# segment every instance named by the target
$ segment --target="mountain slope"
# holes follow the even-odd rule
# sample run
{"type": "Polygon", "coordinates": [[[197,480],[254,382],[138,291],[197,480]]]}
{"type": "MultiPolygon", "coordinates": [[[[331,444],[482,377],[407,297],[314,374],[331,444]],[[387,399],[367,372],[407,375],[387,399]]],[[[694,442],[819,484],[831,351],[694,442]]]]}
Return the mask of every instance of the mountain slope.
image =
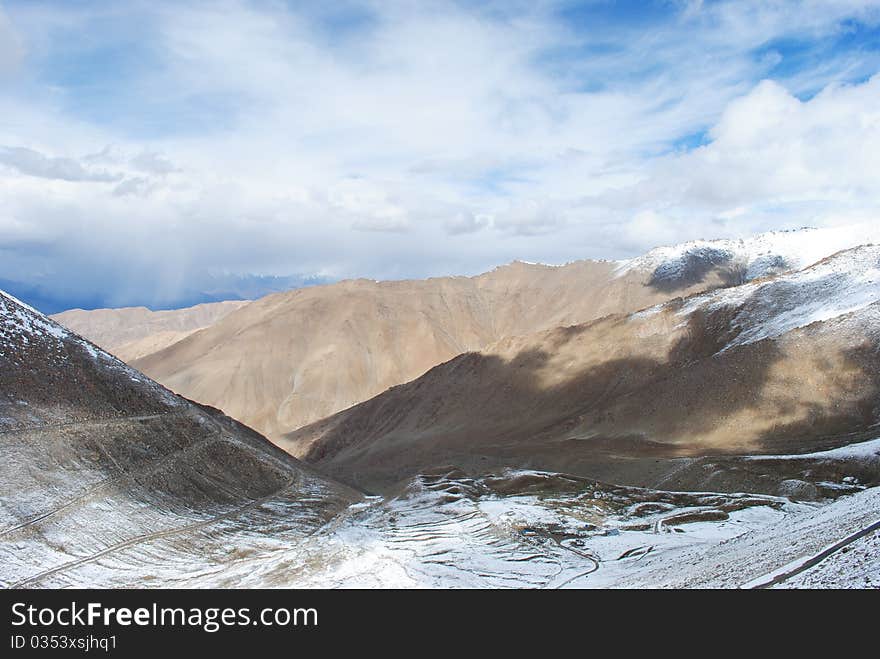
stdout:
{"type": "Polygon", "coordinates": [[[12,298],[0,293],[0,526],[0,582],[1,586],[132,585],[184,585],[193,577],[233,567],[261,534],[293,543],[312,534],[361,495],[323,477],[280,450],[258,434],[219,413],[176,396],[108,354],[12,298]]]}
{"type": "Polygon", "coordinates": [[[342,480],[377,490],[436,465],[453,464],[469,469],[515,466],[587,475],[615,482],[646,484],[668,476],[671,468],[697,456],[825,449],[871,435],[880,416],[880,247],[867,246],[841,252],[803,270],[669,302],[637,313],[612,315],[589,323],[501,340],[481,351],[464,354],[429,371],[423,377],[286,436],[279,444],[342,480]]]}
{"type": "Polygon", "coordinates": [[[341,410],[415,377],[458,354],[481,347],[502,337],[603,315],[616,308],[635,309],[669,297],[643,285],[641,273],[617,277],[613,273],[615,264],[581,262],[560,268],[515,263],[476,278],[446,278],[421,281],[377,282],[357,280],[270,296],[167,349],[133,362],[135,366],[174,390],[217,407],[274,438],[287,431],[341,410]]]}
{"type": "Polygon", "coordinates": [[[211,324],[247,304],[247,301],[227,301],[214,303],[206,303],[187,308],[167,311],[152,311],[144,307],[90,310],[73,309],[51,316],[59,324],[88,339],[124,361],[130,361],[162,349],[211,324]]]}
{"type": "Polygon", "coordinates": [[[840,244],[858,244],[864,235],[850,230],[811,230],[768,234],[744,241],[699,242],[657,250],[627,263],[581,261],[557,267],[516,262],[473,278],[455,277],[413,281],[380,282],[357,280],[268,296],[216,322],[212,326],[165,349],[132,362],[136,367],[179,393],[214,406],[275,439],[289,431],[349,407],[421,375],[434,366],[464,352],[482,348],[503,338],[590,321],[610,314],[631,312],[681,295],[723,287],[804,265],[804,260],[840,244]]]}
{"type": "MultiPolygon", "coordinates": [[[[785,582],[845,586],[875,584],[878,564],[873,544],[855,543],[809,570],[793,571],[790,565],[812,565],[819,551],[850,536],[873,542],[863,531],[877,517],[877,483],[878,440],[808,455],[740,456],[766,473],[774,465],[799,463],[817,479],[824,463],[835,496],[856,491],[826,506],[805,505],[782,498],[739,493],[681,492],[626,487],[555,473],[505,469],[473,478],[450,469],[419,474],[387,497],[366,498],[323,477],[231,419],[179,397],[27,307],[0,293],[0,505],[0,585],[23,587],[291,587],[447,587],[728,586],[762,583],[782,569],[795,576],[785,582]]],[[[850,321],[871,308],[852,295],[850,321]]]]}

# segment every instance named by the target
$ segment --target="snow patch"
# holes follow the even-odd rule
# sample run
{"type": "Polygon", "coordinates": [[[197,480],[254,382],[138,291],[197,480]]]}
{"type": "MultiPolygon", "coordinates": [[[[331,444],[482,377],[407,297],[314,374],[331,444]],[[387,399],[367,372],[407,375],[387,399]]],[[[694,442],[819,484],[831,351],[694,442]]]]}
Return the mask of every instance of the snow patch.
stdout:
{"type": "Polygon", "coordinates": [[[70,336],[69,332],[34,309],[0,290],[0,335],[0,342],[7,344],[18,343],[30,344],[31,340],[39,340],[52,339],[59,341],[70,336]]]}
{"type": "Polygon", "coordinates": [[[748,282],[764,277],[800,269],[815,263],[837,252],[868,243],[880,241],[880,227],[868,223],[855,225],[825,228],[806,228],[790,231],[774,231],[739,240],[697,240],[671,246],[658,247],[637,258],[620,262],[614,274],[618,277],[634,271],[650,272],[656,282],[673,281],[685,275],[690,265],[697,261],[708,265],[726,263],[741,268],[743,282],[748,282]]]}
{"type": "Polygon", "coordinates": [[[823,451],[800,454],[758,455],[745,457],[749,460],[782,460],[805,459],[830,459],[834,460],[847,459],[880,458],[880,438],[853,444],[834,449],[823,451]]]}
{"type": "Polygon", "coordinates": [[[677,314],[681,316],[689,316],[698,310],[710,312],[723,308],[738,307],[738,311],[732,323],[740,330],[736,338],[725,348],[752,343],[769,338],[775,338],[792,330],[860,311],[880,301],[880,246],[866,245],[836,254],[806,269],[780,276],[768,281],[750,283],[692,297],[677,314]]]}

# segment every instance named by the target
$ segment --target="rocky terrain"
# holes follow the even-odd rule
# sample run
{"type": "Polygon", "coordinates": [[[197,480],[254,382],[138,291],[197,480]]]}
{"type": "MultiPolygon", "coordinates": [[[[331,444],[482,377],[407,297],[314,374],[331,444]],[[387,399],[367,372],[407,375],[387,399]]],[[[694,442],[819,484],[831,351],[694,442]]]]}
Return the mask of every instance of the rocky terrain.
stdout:
{"type": "Polygon", "coordinates": [[[176,578],[225,569],[230,560],[230,543],[255,532],[261,524],[277,524],[291,541],[311,535],[361,495],[325,478],[283,452],[256,433],[219,412],[178,397],[110,355],[10,297],[0,293],[0,441],[3,457],[0,469],[0,585],[7,587],[55,587],[107,582],[149,586],[157,576],[149,566],[168,568],[171,560],[176,578]],[[125,573],[133,565],[138,566],[137,582],[125,573]]]}
{"type": "Polygon", "coordinates": [[[420,378],[286,436],[280,444],[342,480],[378,491],[436,465],[452,464],[476,471],[512,465],[598,477],[624,483],[696,489],[719,487],[784,493],[778,481],[763,472],[749,475],[741,464],[731,478],[732,456],[755,453],[802,453],[875,437],[880,414],[880,247],[865,246],[842,251],[802,270],[675,300],[632,314],[614,314],[592,322],[502,340],[481,351],[464,354],[434,368],[420,378]],[[711,455],[698,470],[692,462],[711,455]]]}

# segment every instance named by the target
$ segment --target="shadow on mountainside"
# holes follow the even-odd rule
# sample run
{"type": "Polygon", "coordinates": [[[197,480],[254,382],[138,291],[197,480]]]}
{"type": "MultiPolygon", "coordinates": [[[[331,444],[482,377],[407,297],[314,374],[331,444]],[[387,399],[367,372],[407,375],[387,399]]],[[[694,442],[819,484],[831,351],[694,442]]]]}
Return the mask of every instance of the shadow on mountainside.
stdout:
{"type": "MultiPolygon", "coordinates": [[[[547,373],[559,365],[554,359],[570,342],[579,341],[588,349],[591,328],[601,321],[554,331],[545,348],[524,350],[509,361],[492,354],[468,353],[440,365],[413,382],[393,388],[378,397],[287,435],[292,443],[315,441],[305,458],[342,481],[377,490],[432,466],[452,464],[467,469],[507,467],[543,469],[632,483],[630,469],[642,470],[636,481],[647,482],[669,467],[655,462],[702,455],[773,451],[796,445],[800,451],[812,450],[817,442],[833,443],[833,436],[866,428],[877,416],[878,384],[876,354],[865,348],[847,357],[855,370],[851,380],[863,389],[856,404],[839,406],[833,390],[826,401],[801,404],[796,387],[780,386],[780,377],[799,377],[791,356],[783,353],[776,341],[766,340],[721,351],[739,332],[732,321],[735,309],[692,314],[685,335],[669,348],[666,358],[634,355],[610,358],[573,372],[559,382],[547,383],[547,373]],[[805,415],[789,425],[773,425],[776,414],[805,415]]],[[[581,343],[564,354],[578,354],[581,343]]]]}
{"type": "Polygon", "coordinates": [[[802,404],[803,418],[798,421],[779,425],[759,436],[756,441],[763,451],[799,453],[804,451],[805,439],[809,439],[808,451],[819,451],[831,449],[847,444],[880,437],[880,347],[867,339],[862,344],[842,351],[842,365],[819,359],[818,367],[838,377],[837,387],[853,394],[851,405],[820,404],[814,401],[802,404]]]}
{"type": "Polygon", "coordinates": [[[745,268],[732,263],[733,255],[730,251],[707,247],[688,252],[676,260],[660,265],[652,273],[647,285],[657,291],[668,294],[686,290],[699,284],[704,284],[713,275],[718,278],[718,286],[723,287],[735,286],[745,282],[745,268]]]}

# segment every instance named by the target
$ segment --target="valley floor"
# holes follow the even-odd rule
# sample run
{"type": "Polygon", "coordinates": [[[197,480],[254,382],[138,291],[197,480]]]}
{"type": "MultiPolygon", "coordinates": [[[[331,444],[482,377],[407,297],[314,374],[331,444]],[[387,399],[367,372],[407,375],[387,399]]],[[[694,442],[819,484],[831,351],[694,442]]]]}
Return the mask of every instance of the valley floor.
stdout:
{"type": "MultiPolygon", "coordinates": [[[[823,504],[805,504],[764,496],[654,493],[659,501],[624,501],[629,493],[641,498],[638,492],[622,487],[608,497],[622,505],[608,509],[585,502],[578,496],[462,496],[460,492],[470,484],[451,479],[433,483],[419,493],[360,512],[338,531],[335,540],[349,547],[363,547],[311,583],[323,586],[436,587],[527,586],[545,588],[733,588],[763,585],[781,568],[813,556],[843,538],[880,520],[880,488],[873,488],[823,504]]],[[[781,582],[780,587],[880,587],[880,530],[876,529],[809,569],[781,582]]]]}
{"type": "Polygon", "coordinates": [[[880,587],[880,531],[875,530],[834,552],[814,566],[800,572],[800,565],[842,539],[880,520],[880,488],[865,489],[828,503],[800,503],[767,495],[670,492],[615,486],[557,474],[528,471],[509,471],[476,479],[453,472],[420,476],[394,498],[373,497],[354,504],[317,532],[306,537],[289,534],[282,519],[262,511],[260,524],[219,526],[208,535],[201,555],[174,555],[174,546],[141,547],[137,568],[130,559],[108,557],[64,585],[207,587],[442,588],[522,587],[533,588],[731,588],[765,586],[775,575],[796,570],[777,587],[880,587]]]}
{"type": "MultiPolygon", "coordinates": [[[[564,475],[531,471],[507,471],[474,479],[455,472],[419,476],[393,498],[370,497],[353,504],[311,533],[302,533],[303,484],[208,521],[167,518],[168,531],[143,535],[25,579],[26,587],[173,587],[470,588],[494,587],[559,588],[718,588],[763,587],[782,574],[775,587],[880,588],[880,487],[868,488],[826,503],[803,503],[766,495],[669,492],[611,485],[564,475]],[[868,530],[843,547],[833,545],[864,530],[868,530]],[[812,566],[808,559],[821,555],[824,559],[812,566]]],[[[0,544],[9,569],[28,547],[16,542],[0,544]]]]}

